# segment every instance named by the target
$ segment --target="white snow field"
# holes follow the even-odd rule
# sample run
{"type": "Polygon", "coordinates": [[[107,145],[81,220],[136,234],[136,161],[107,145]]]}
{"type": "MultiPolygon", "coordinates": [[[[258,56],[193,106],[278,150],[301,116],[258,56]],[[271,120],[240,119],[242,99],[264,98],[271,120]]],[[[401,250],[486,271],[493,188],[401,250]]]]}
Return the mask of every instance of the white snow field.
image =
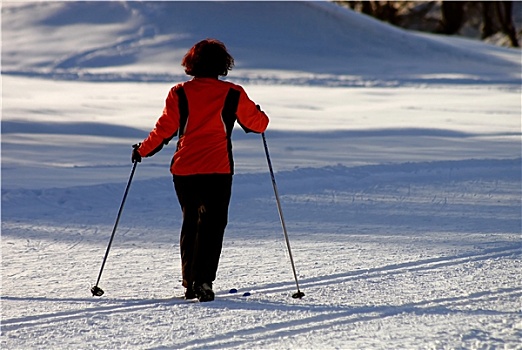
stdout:
{"type": "Polygon", "coordinates": [[[2,232],[1,349],[522,349],[521,204],[521,52],[469,40],[404,31],[325,2],[2,2],[2,232]],[[189,46],[208,36],[225,41],[237,63],[227,79],[240,83],[272,118],[266,135],[301,289],[306,295],[301,299],[290,298],[296,288],[260,136],[234,131],[236,172],[230,214],[213,302],[203,303],[182,301],[178,239],[181,217],[168,167],[176,142],[138,165],[100,283],[105,295],[93,298],[89,289],[95,285],[131,168],[131,145],[145,138],[160,114],[170,86],[185,79],[180,61],[189,46]]]}

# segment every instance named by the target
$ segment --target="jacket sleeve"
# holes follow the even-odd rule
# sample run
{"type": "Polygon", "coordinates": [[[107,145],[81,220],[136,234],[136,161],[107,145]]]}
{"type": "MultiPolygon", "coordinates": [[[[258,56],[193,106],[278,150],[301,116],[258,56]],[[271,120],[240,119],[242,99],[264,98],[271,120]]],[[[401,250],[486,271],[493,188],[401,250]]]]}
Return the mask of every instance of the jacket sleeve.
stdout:
{"type": "Polygon", "coordinates": [[[265,131],[269,123],[269,119],[267,115],[249,98],[244,89],[240,88],[240,95],[236,114],[238,123],[247,133],[250,132],[261,133],[265,131]]]}
{"type": "Polygon", "coordinates": [[[143,157],[149,157],[160,151],[164,145],[167,145],[173,137],[177,135],[180,120],[178,104],[178,96],[176,93],[177,86],[171,89],[167,97],[163,113],[157,121],[154,129],[150,133],[148,137],[142,142],[138,150],[139,154],[143,157]]]}

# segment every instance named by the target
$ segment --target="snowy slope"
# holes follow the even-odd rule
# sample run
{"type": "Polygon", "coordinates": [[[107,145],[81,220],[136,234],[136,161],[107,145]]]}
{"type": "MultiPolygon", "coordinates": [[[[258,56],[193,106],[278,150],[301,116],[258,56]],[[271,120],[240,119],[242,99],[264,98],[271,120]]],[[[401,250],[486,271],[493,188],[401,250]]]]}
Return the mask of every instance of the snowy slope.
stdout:
{"type": "Polygon", "coordinates": [[[369,81],[375,84],[420,81],[501,82],[520,83],[520,57],[512,50],[492,46],[486,51],[482,50],[483,44],[475,41],[435,37],[402,30],[325,2],[199,2],[109,2],[37,3],[19,7],[4,6],[3,14],[4,40],[3,71],[22,74],[46,74],[97,79],[89,74],[102,74],[102,79],[168,80],[183,74],[179,62],[188,48],[195,42],[207,37],[216,37],[225,42],[237,60],[236,78],[264,80],[279,82],[324,83],[342,85],[357,85],[369,81]],[[64,45],[71,36],[74,40],[64,45]]]}
{"type": "Polygon", "coordinates": [[[34,3],[2,3],[2,269],[0,348],[6,349],[461,349],[520,348],[522,333],[521,225],[522,199],[520,51],[491,46],[478,42],[403,31],[328,3],[298,2],[42,2],[34,3]],[[228,230],[216,284],[217,300],[210,303],[188,303],[178,298],[184,293],[180,284],[178,235],[181,218],[168,169],[174,146],[139,164],[100,285],[107,292],[102,298],[92,298],[89,289],[95,283],[130,169],[130,146],[145,137],[161,111],[169,87],[185,77],[178,62],[193,42],[212,35],[226,42],[236,59],[236,67],[227,79],[240,82],[272,118],[267,135],[301,288],[307,294],[301,301],[290,298],[295,287],[259,135],[233,133],[236,169],[228,230]]]}

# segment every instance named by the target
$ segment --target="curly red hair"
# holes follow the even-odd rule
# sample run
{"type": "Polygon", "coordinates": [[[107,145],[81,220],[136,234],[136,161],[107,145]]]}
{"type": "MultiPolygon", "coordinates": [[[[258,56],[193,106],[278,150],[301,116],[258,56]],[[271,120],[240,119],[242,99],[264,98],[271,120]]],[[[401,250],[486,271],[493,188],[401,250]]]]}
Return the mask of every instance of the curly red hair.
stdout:
{"type": "Polygon", "coordinates": [[[195,44],[186,54],[183,59],[181,64],[185,69],[186,74],[196,77],[211,77],[226,76],[234,65],[234,60],[227,50],[225,46],[221,41],[214,39],[205,39],[195,44]]]}

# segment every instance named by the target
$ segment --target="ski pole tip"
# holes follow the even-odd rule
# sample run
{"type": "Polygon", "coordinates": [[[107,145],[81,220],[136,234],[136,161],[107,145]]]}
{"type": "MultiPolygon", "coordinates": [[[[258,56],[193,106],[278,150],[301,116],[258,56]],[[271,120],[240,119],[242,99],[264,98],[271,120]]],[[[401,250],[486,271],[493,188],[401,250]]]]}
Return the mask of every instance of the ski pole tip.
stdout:
{"type": "Polygon", "coordinates": [[[292,298],[296,299],[300,299],[306,295],[302,292],[298,290],[297,292],[292,295],[292,298]]]}
{"type": "Polygon", "coordinates": [[[101,287],[95,286],[91,288],[91,294],[92,292],[93,296],[96,296],[101,297],[104,293],[104,291],[100,288],[101,287]]]}

